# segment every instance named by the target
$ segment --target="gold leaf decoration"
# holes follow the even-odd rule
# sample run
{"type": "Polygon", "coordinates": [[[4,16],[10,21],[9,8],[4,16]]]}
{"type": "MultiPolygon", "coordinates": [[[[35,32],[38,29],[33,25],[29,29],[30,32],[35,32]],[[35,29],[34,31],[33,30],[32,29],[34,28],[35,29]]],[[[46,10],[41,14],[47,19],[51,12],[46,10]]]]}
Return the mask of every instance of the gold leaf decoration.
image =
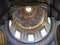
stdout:
{"type": "Polygon", "coordinates": [[[4,32],[0,30],[0,45],[5,45],[5,37],[4,32]]]}

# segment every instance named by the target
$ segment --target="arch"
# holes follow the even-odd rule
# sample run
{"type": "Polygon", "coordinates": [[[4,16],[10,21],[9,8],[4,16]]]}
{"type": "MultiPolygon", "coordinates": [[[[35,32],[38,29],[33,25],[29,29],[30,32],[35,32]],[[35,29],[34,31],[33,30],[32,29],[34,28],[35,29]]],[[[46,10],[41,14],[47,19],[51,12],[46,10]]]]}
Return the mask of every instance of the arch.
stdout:
{"type": "Polygon", "coordinates": [[[58,45],[60,44],[60,34],[59,36],[60,32],[60,25],[58,25],[56,33],[56,36],[58,45]]]}
{"type": "Polygon", "coordinates": [[[0,28],[0,45],[6,45],[5,34],[0,28]]]}

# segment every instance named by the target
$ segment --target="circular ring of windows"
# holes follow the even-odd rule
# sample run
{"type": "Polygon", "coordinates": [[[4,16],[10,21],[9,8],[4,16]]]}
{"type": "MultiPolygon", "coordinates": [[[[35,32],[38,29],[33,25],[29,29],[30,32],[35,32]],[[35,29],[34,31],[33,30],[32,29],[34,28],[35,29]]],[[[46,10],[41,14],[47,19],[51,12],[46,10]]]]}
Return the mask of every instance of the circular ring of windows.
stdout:
{"type": "Polygon", "coordinates": [[[16,27],[14,26],[16,25],[12,24],[12,21],[10,19],[9,24],[9,28],[11,33],[13,37],[20,41],[27,43],[32,43],[40,41],[46,37],[49,33],[51,28],[51,20],[49,16],[48,19],[48,20],[42,28],[42,29],[37,30],[36,32],[32,32],[32,31],[28,33],[27,32],[23,32],[19,31],[20,30],[16,27]]]}

